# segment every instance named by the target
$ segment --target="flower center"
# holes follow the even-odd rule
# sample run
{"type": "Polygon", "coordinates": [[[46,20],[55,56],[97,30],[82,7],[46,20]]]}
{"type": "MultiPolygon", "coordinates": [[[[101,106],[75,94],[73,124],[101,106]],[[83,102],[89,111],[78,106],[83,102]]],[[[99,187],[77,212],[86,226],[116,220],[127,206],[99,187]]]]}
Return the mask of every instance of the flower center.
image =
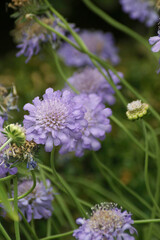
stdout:
{"type": "Polygon", "coordinates": [[[128,104],[127,107],[128,111],[132,111],[139,110],[142,106],[141,100],[136,100],[138,101],[134,101],[128,104]]]}

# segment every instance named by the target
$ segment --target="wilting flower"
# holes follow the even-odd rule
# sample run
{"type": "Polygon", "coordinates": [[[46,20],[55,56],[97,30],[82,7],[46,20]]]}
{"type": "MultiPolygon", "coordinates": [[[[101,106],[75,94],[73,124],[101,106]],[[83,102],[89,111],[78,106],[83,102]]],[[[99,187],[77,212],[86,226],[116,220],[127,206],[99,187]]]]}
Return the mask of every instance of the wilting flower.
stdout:
{"type": "Polygon", "coordinates": [[[120,3],[122,6],[123,11],[129,14],[129,16],[133,19],[137,19],[141,22],[143,22],[149,27],[155,24],[158,20],[158,15],[156,11],[154,9],[154,4],[149,0],[120,0],[120,3]]]}
{"type": "Polygon", "coordinates": [[[117,205],[112,203],[102,203],[98,205],[97,205],[93,208],[92,209],[92,214],[90,218],[89,219],[79,218],[76,220],[77,224],[81,225],[78,229],[74,231],[73,235],[76,239],[81,240],[85,240],[83,239],[90,240],[114,240],[112,239],[119,240],[135,240],[135,238],[131,235],[137,232],[135,228],[131,226],[134,222],[131,218],[131,214],[126,211],[127,210],[123,211],[122,210],[121,208],[117,208],[117,205]]]}
{"type": "Polygon", "coordinates": [[[141,103],[141,100],[138,100],[134,101],[128,104],[127,106],[128,112],[127,110],[126,114],[128,118],[128,119],[133,120],[140,118],[147,114],[147,111],[149,107],[149,105],[145,103],[141,103]]]}
{"type": "MultiPolygon", "coordinates": [[[[103,102],[108,104],[111,105],[115,103],[115,97],[113,96],[115,92],[114,91],[113,89],[107,81],[98,70],[97,68],[96,68],[87,67],[82,70],[74,73],[68,80],[68,82],[72,84],[75,88],[77,90],[81,93],[85,93],[87,94],[94,93],[101,97],[103,102]]],[[[110,70],[109,69],[109,73],[110,75],[112,80],[117,87],[119,90],[120,88],[119,82],[119,78],[110,70]]],[[[120,72],[118,72],[119,76],[123,78],[123,74],[120,72]]],[[[106,71],[104,71],[105,75],[108,77],[109,77],[106,71]]]]}
{"type": "Polygon", "coordinates": [[[9,112],[12,110],[18,110],[17,103],[18,95],[17,97],[17,92],[15,86],[9,88],[9,89],[1,85],[0,86],[0,116],[5,120],[7,120],[9,115],[9,112]]]}
{"type": "MultiPolygon", "coordinates": [[[[46,219],[51,217],[53,211],[52,204],[52,200],[54,199],[53,194],[53,189],[50,185],[50,181],[48,179],[46,182],[47,186],[46,188],[42,182],[37,182],[35,189],[28,195],[25,198],[18,200],[18,206],[24,215],[25,216],[26,216],[28,222],[30,222],[32,218],[35,219],[39,219],[44,218],[46,219]]],[[[33,184],[33,181],[31,180],[23,180],[22,182],[18,184],[18,196],[19,196],[25,193],[30,189],[33,184]]]]}
{"type": "Polygon", "coordinates": [[[102,102],[100,97],[95,94],[81,94],[75,97],[75,98],[77,102],[78,103],[83,105],[85,109],[85,114],[84,118],[88,124],[83,126],[82,131],[81,129],[82,137],[78,140],[71,138],[65,145],[64,144],[60,150],[60,153],[65,153],[69,151],[75,151],[76,156],[81,157],[84,153],[84,149],[92,150],[96,151],[100,149],[101,145],[99,141],[97,140],[104,140],[105,136],[105,134],[110,132],[111,130],[110,120],[108,118],[112,113],[111,109],[109,108],[105,108],[105,106],[102,102]]]}
{"type": "MultiPolygon", "coordinates": [[[[83,30],[79,35],[82,39],[86,45],[89,50],[90,51],[94,54],[102,58],[102,59],[111,61],[111,63],[116,64],[118,64],[120,60],[118,54],[117,56],[118,51],[117,47],[115,45],[113,35],[110,33],[103,33],[102,31],[98,31],[90,32],[92,31],[83,30]]],[[[93,65],[88,55],[82,53],[77,50],[73,47],[67,43],[64,43],[61,47],[59,51],[59,55],[63,58],[66,64],[70,66],[74,66],[79,67],[87,65],[93,65]]],[[[75,41],[72,36],[69,36],[70,40],[75,43],[75,41]]]]}
{"type": "Polygon", "coordinates": [[[71,92],[67,90],[62,91],[54,91],[50,88],[48,88],[43,96],[43,100],[40,100],[38,96],[33,100],[33,104],[28,103],[24,106],[24,110],[29,111],[29,115],[24,115],[24,126],[26,130],[26,135],[28,141],[34,140],[37,144],[45,144],[45,150],[48,152],[52,151],[54,145],[56,146],[61,145],[65,145],[68,141],[71,136],[76,139],[81,138],[81,133],[80,131],[82,127],[81,124],[85,121],[83,120],[84,114],[84,110],[83,112],[82,104],[77,103],[74,96],[71,92]]]}
{"type": "MultiPolygon", "coordinates": [[[[56,43],[57,37],[55,33],[49,31],[33,20],[28,20],[24,23],[18,22],[16,28],[13,32],[15,39],[19,44],[16,46],[21,50],[15,55],[18,57],[23,54],[26,58],[27,56],[26,63],[30,60],[33,55],[37,55],[40,51],[42,43],[50,42],[52,45],[56,43]]],[[[58,23],[60,20],[54,16],[54,20],[50,18],[44,17],[43,17],[39,19],[44,23],[52,27],[57,31],[64,34],[65,32],[64,28],[59,27],[58,23]]]]}

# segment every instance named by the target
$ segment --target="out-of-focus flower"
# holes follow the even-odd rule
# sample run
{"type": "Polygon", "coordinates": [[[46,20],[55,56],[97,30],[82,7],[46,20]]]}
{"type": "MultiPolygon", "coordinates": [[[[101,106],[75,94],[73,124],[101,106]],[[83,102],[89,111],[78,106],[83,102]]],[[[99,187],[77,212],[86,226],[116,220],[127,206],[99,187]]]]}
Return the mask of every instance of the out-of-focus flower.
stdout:
{"type": "Polygon", "coordinates": [[[25,6],[25,5],[30,3],[30,0],[11,0],[11,2],[7,5],[10,7],[14,8],[18,7],[22,7],[25,6]]]}
{"type": "Polygon", "coordinates": [[[154,8],[154,4],[149,0],[120,0],[120,3],[122,6],[123,11],[129,14],[129,15],[132,19],[136,19],[140,21],[145,23],[147,27],[153,26],[158,20],[158,15],[154,8]]]}
{"type": "MultiPolygon", "coordinates": [[[[68,80],[68,82],[72,84],[80,93],[85,93],[87,94],[94,93],[101,97],[103,102],[109,104],[109,105],[113,105],[115,102],[115,97],[113,96],[115,92],[114,91],[113,89],[107,81],[98,70],[97,68],[96,68],[87,67],[82,70],[74,73],[68,80]]],[[[119,90],[120,88],[119,82],[120,84],[120,82],[118,77],[110,70],[109,69],[109,73],[110,75],[112,80],[117,87],[119,90]]],[[[118,72],[119,76],[123,78],[123,74],[120,72],[118,72]]],[[[108,77],[109,77],[106,71],[104,71],[105,75],[108,77]]]]}
{"type": "Polygon", "coordinates": [[[152,51],[155,52],[159,52],[160,50],[160,35],[156,36],[154,36],[149,38],[149,42],[152,46],[153,44],[152,51]]]}
{"type": "Polygon", "coordinates": [[[112,113],[111,109],[109,108],[105,108],[105,106],[102,102],[100,97],[95,94],[81,94],[75,97],[77,104],[82,104],[86,110],[84,118],[87,122],[87,125],[83,127],[81,131],[82,135],[81,139],[76,140],[72,138],[64,145],[62,147],[59,152],[63,154],[69,151],[75,151],[76,156],[81,157],[84,153],[84,149],[92,150],[96,151],[100,149],[101,145],[99,141],[97,140],[102,140],[105,138],[105,134],[110,132],[111,130],[110,120],[108,118],[112,113]]]}
{"type": "Polygon", "coordinates": [[[3,160],[4,159],[0,160],[0,178],[2,178],[6,177],[7,172],[8,173],[12,175],[16,174],[17,172],[17,168],[15,167],[11,167],[11,165],[6,165],[3,160]]]}
{"type": "MultiPolygon", "coordinates": [[[[82,39],[86,45],[89,50],[89,51],[105,60],[109,60],[110,62],[114,64],[118,64],[120,60],[118,54],[117,56],[118,50],[119,49],[115,46],[115,42],[112,34],[110,33],[104,33],[101,31],[96,31],[92,32],[87,30],[83,30],[79,35],[82,39]]],[[[73,47],[67,43],[64,43],[59,50],[59,54],[64,60],[67,65],[79,67],[87,65],[93,65],[88,55],[82,53],[77,50],[73,47]]],[[[75,41],[72,36],[69,36],[70,40],[75,43],[75,41]]]]}
{"type": "Polygon", "coordinates": [[[137,233],[136,229],[131,225],[135,222],[131,219],[131,214],[126,211],[126,210],[122,212],[122,208],[117,208],[117,205],[112,203],[102,203],[98,205],[97,205],[93,208],[92,209],[92,214],[90,218],[89,219],[79,218],[76,220],[77,224],[81,225],[76,231],[75,229],[73,235],[76,239],[81,240],[105,240],[103,239],[110,240],[114,240],[112,239],[119,240],[135,240],[134,236],[131,236],[132,234],[137,233]]]}
{"type": "Polygon", "coordinates": [[[13,88],[8,88],[10,89],[3,87],[5,86],[0,85],[0,116],[5,120],[7,120],[9,115],[9,112],[12,110],[18,110],[17,104],[17,100],[18,98],[15,86],[11,87],[13,88]]]}
{"type": "Polygon", "coordinates": [[[12,143],[16,143],[19,146],[25,143],[26,138],[25,134],[25,130],[22,126],[17,123],[15,124],[11,124],[7,125],[4,129],[4,133],[8,138],[8,139],[12,138],[12,143]]]}
{"type": "Polygon", "coordinates": [[[126,114],[128,118],[128,119],[133,120],[140,118],[141,118],[148,113],[147,112],[147,111],[149,107],[149,105],[145,103],[141,103],[141,100],[138,100],[134,101],[128,104],[127,106],[128,112],[127,110],[126,114]]]}
{"type": "MultiPolygon", "coordinates": [[[[45,187],[43,183],[37,181],[37,183],[35,189],[28,195],[25,198],[18,200],[18,206],[24,215],[25,216],[26,216],[28,222],[30,222],[32,218],[35,219],[39,219],[43,218],[47,219],[51,217],[53,211],[52,204],[52,200],[54,199],[53,194],[53,188],[52,188],[49,180],[46,180],[47,187],[45,187]]],[[[23,180],[22,182],[18,184],[18,196],[19,196],[25,193],[30,189],[33,184],[33,181],[31,180],[23,180]]]]}
{"type": "MultiPolygon", "coordinates": [[[[54,46],[57,42],[57,37],[55,33],[49,31],[33,20],[29,19],[22,23],[19,20],[17,23],[16,28],[13,32],[12,30],[12,34],[14,37],[16,42],[18,42],[17,48],[21,49],[20,50],[16,55],[18,57],[23,54],[26,58],[27,56],[26,63],[30,60],[33,55],[37,55],[39,53],[43,43],[45,43],[49,42],[54,48],[54,46]]],[[[58,25],[59,19],[55,17],[53,18],[55,19],[45,17],[41,17],[40,20],[44,23],[54,28],[54,29],[64,35],[66,31],[61,27],[58,25]]]]}
{"type": "Polygon", "coordinates": [[[38,144],[44,144],[46,152],[51,152],[54,146],[62,145],[66,145],[68,142],[70,137],[77,139],[81,137],[81,128],[82,128],[81,124],[86,121],[83,119],[84,115],[84,111],[82,105],[76,102],[74,96],[71,92],[67,90],[62,91],[54,91],[50,88],[48,88],[43,96],[43,100],[40,100],[38,96],[33,100],[33,104],[28,103],[24,106],[24,110],[29,111],[29,115],[24,115],[24,126],[26,130],[26,136],[28,141],[34,140],[38,144]]]}

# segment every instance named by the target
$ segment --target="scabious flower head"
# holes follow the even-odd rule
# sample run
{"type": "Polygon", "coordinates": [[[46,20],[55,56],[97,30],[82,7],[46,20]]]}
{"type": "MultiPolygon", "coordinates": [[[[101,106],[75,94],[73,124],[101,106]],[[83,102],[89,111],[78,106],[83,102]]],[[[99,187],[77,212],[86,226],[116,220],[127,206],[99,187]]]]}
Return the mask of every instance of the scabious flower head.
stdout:
{"type": "Polygon", "coordinates": [[[131,226],[134,222],[131,218],[131,214],[126,211],[126,210],[122,212],[122,208],[117,208],[117,205],[112,203],[102,203],[98,205],[97,205],[93,208],[92,209],[92,214],[90,218],[88,219],[78,218],[76,222],[77,222],[77,224],[81,225],[78,229],[74,231],[73,235],[76,239],[81,240],[113,240],[113,239],[118,240],[135,240],[135,238],[131,235],[137,232],[135,228],[131,226]],[[126,231],[126,230],[130,232],[126,232],[126,231]]]}
{"type": "MultiPolygon", "coordinates": [[[[79,35],[82,39],[86,45],[89,50],[90,51],[94,54],[102,58],[102,59],[111,61],[111,63],[116,64],[118,64],[120,60],[118,54],[117,56],[118,51],[117,47],[115,45],[113,35],[110,33],[103,33],[102,31],[98,31],[90,32],[92,31],[83,30],[79,35]]],[[[64,43],[59,50],[59,54],[64,60],[67,65],[72,66],[80,67],[83,66],[88,65],[92,66],[93,65],[90,59],[87,55],[80,52],[70,45],[68,43],[64,43]]],[[[75,41],[72,36],[69,36],[70,40],[76,44],[75,41]]]]}
{"type": "Polygon", "coordinates": [[[46,152],[52,152],[53,146],[64,145],[68,142],[68,140],[71,136],[76,139],[81,137],[81,122],[83,122],[84,112],[82,105],[77,103],[74,96],[71,92],[67,90],[62,91],[55,91],[54,92],[52,88],[48,88],[43,96],[43,100],[40,100],[38,96],[33,100],[33,104],[29,104],[29,103],[24,106],[24,110],[29,111],[29,115],[24,115],[24,126],[26,130],[26,135],[28,141],[34,140],[37,144],[44,144],[46,152]]]}
{"type": "Polygon", "coordinates": [[[4,129],[4,133],[8,138],[12,138],[12,143],[16,143],[18,146],[24,144],[26,139],[25,133],[25,129],[20,125],[17,123],[15,124],[11,124],[7,125],[4,129]]]}
{"type": "Polygon", "coordinates": [[[102,102],[100,97],[95,94],[81,94],[75,97],[75,98],[78,104],[82,104],[83,105],[85,109],[85,113],[84,118],[86,120],[87,124],[83,125],[83,127],[81,131],[82,135],[83,136],[79,139],[75,139],[71,138],[66,145],[62,146],[62,147],[59,152],[63,154],[69,151],[70,152],[75,151],[76,156],[81,157],[84,153],[84,149],[92,150],[96,151],[100,149],[101,145],[99,141],[97,140],[102,140],[105,138],[105,134],[110,132],[111,130],[110,120],[108,118],[112,113],[111,109],[109,108],[105,108],[105,106],[102,102]]]}
{"type": "Polygon", "coordinates": [[[158,20],[158,15],[156,11],[154,9],[154,4],[149,0],[133,0],[135,1],[129,0],[120,0],[120,3],[122,6],[123,11],[129,14],[129,15],[132,19],[136,19],[140,21],[145,23],[147,27],[153,26],[158,20]]]}
{"type": "MultiPolygon", "coordinates": [[[[83,70],[76,72],[68,79],[68,82],[72,84],[80,93],[85,93],[87,94],[94,93],[101,97],[103,102],[109,104],[109,105],[113,105],[115,103],[115,99],[114,94],[115,93],[113,89],[107,81],[98,70],[97,68],[85,67],[83,70]]],[[[119,82],[119,78],[110,70],[109,69],[109,73],[110,75],[112,80],[117,87],[119,90],[120,88],[119,82]]],[[[118,72],[119,76],[123,78],[123,74],[120,72],[118,72]]],[[[108,77],[109,77],[106,71],[104,70],[105,75],[108,77]]]]}
{"type": "Polygon", "coordinates": [[[149,105],[145,103],[141,103],[141,100],[138,100],[134,101],[128,104],[127,106],[128,112],[127,110],[126,114],[128,118],[128,119],[133,120],[140,118],[141,118],[148,113],[147,112],[147,111],[149,107],[149,105]]]}
{"type": "MultiPolygon", "coordinates": [[[[57,41],[57,37],[55,33],[49,31],[33,20],[27,17],[27,18],[26,22],[22,23],[18,21],[16,28],[12,33],[14,37],[16,42],[18,42],[17,48],[21,49],[20,50],[16,55],[18,57],[23,54],[26,58],[27,56],[26,63],[30,60],[33,55],[37,55],[40,51],[42,44],[48,42],[52,44],[53,47],[56,43],[57,41]]],[[[58,18],[54,17],[54,20],[50,18],[45,17],[41,17],[40,20],[44,23],[52,27],[57,31],[63,34],[66,33],[64,29],[58,26],[58,22],[60,21],[58,18]]]]}
{"type": "MultiPolygon", "coordinates": [[[[18,200],[18,206],[24,215],[25,216],[26,216],[28,222],[30,222],[32,218],[35,219],[39,219],[44,218],[46,219],[51,217],[53,211],[52,204],[52,200],[54,199],[53,194],[53,188],[49,185],[51,185],[49,180],[46,181],[47,187],[44,186],[43,182],[37,182],[35,189],[28,195],[22,199],[18,200]]],[[[33,184],[33,181],[31,180],[24,180],[18,184],[18,196],[19,196],[25,193],[30,189],[33,184]]]]}

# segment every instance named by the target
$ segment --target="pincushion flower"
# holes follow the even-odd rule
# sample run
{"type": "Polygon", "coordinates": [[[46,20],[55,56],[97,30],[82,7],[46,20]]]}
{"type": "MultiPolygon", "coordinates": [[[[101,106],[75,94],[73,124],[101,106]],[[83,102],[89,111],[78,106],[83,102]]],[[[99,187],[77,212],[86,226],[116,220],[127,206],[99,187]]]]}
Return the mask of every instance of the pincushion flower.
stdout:
{"type": "MultiPolygon", "coordinates": [[[[45,28],[43,27],[33,20],[29,20],[24,23],[22,23],[18,22],[17,27],[13,33],[15,39],[18,43],[17,48],[21,49],[20,50],[16,55],[18,57],[23,54],[26,58],[27,56],[26,63],[30,60],[33,55],[37,55],[40,51],[42,44],[45,43],[49,42],[53,45],[57,42],[57,37],[55,33],[49,31],[45,28]]],[[[54,17],[54,20],[46,17],[41,17],[40,20],[44,23],[52,27],[57,31],[64,34],[66,31],[62,28],[58,26],[58,21],[61,21],[58,18],[54,17]]]]}
{"type": "Polygon", "coordinates": [[[82,128],[81,124],[85,124],[85,120],[83,120],[84,115],[84,111],[82,105],[76,102],[74,96],[71,92],[67,90],[62,91],[54,91],[50,88],[48,88],[43,96],[43,100],[40,100],[38,96],[33,100],[33,104],[28,103],[24,106],[24,110],[29,111],[29,115],[24,115],[24,126],[26,130],[26,135],[28,141],[34,140],[37,144],[44,144],[46,152],[52,152],[53,146],[65,145],[70,137],[77,139],[81,137],[81,128],[82,128]]]}
{"type": "Polygon", "coordinates": [[[78,104],[82,104],[83,105],[85,109],[85,113],[84,118],[87,122],[87,125],[83,127],[81,131],[82,135],[83,136],[79,139],[75,139],[71,138],[66,145],[63,145],[59,152],[63,154],[69,151],[71,151],[69,152],[75,151],[76,156],[81,157],[84,153],[84,149],[92,150],[96,151],[100,149],[101,145],[99,141],[99,140],[103,140],[105,138],[105,134],[110,132],[111,130],[110,119],[109,121],[108,117],[111,116],[112,112],[110,108],[105,108],[105,106],[102,102],[100,97],[95,94],[81,94],[75,97],[75,98],[78,104]]]}
{"type": "Polygon", "coordinates": [[[117,205],[112,203],[102,203],[100,204],[95,206],[92,210],[92,214],[90,218],[89,219],[79,218],[76,220],[77,224],[81,225],[78,229],[74,231],[73,235],[76,239],[81,240],[123,240],[135,240],[135,237],[130,235],[137,233],[137,232],[135,228],[131,226],[134,222],[131,218],[131,214],[126,211],[126,210],[122,212],[122,208],[117,208],[117,205]]]}
{"type": "MultiPolygon", "coordinates": [[[[98,70],[97,68],[85,67],[83,70],[76,72],[68,79],[68,82],[72,84],[80,93],[85,93],[87,94],[94,93],[101,97],[103,102],[109,104],[109,105],[113,105],[115,103],[115,99],[114,94],[115,93],[113,89],[107,81],[98,70]]],[[[112,80],[117,87],[119,90],[120,88],[119,82],[120,84],[120,82],[118,77],[110,70],[109,69],[109,73],[110,75],[112,80]]],[[[123,78],[123,74],[120,72],[118,72],[119,76],[123,78]]],[[[108,77],[109,77],[106,71],[104,70],[105,75],[108,77]]]]}
{"type": "Polygon", "coordinates": [[[153,26],[158,20],[158,15],[156,11],[154,9],[154,4],[149,0],[133,0],[135,1],[129,0],[120,0],[120,3],[122,6],[123,11],[129,14],[129,15],[132,19],[136,19],[140,21],[145,23],[147,27],[153,26]]]}
{"type": "MultiPolygon", "coordinates": [[[[87,30],[83,30],[79,35],[82,39],[86,45],[89,50],[90,51],[94,54],[105,60],[109,60],[110,62],[114,64],[118,64],[120,60],[118,54],[117,56],[118,50],[116,46],[115,47],[115,42],[112,34],[108,32],[109,33],[105,33],[101,31],[96,31],[92,32],[87,30]]],[[[80,52],[73,47],[67,43],[64,43],[59,50],[59,55],[64,59],[65,63],[69,66],[74,66],[79,67],[83,66],[88,65],[92,66],[93,65],[90,59],[87,55],[80,52]]],[[[69,36],[70,40],[75,43],[75,41],[72,36],[69,36]]]]}
{"type": "MultiPolygon", "coordinates": [[[[47,187],[46,189],[44,185],[42,182],[37,182],[35,189],[28,195],[22,199],[18,200],[18,206],[24,215],[25,216],[26,216],[28,222],[30,222],[32,218],[35,219],[39,219],[44,218],[46,219],[51,217],[53,211],[52,204],[52,200],[54,199],[53,194],[53,188],[49,185],[51,185],[49,180],[46,181],[47,187]]],[[[18,196],[19,196],[25,193],[30,189],[33,184],[33,181],[31,180],[23,180],[22,182],[18,184],[18,196]]]]}

